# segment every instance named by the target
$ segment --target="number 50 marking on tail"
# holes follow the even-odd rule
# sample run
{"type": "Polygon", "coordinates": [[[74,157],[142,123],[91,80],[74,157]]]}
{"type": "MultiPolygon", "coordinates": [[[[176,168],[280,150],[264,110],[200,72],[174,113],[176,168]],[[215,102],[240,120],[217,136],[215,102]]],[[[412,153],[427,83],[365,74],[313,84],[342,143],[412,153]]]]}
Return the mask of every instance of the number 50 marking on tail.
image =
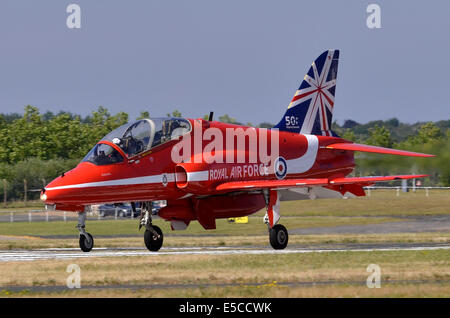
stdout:
{"type": "Polygon", "coordinates": [[[286,125],[287,127],[294,126],[298,126],[299,122],[298,117],[294,116],[285,116],[286,125]]]}

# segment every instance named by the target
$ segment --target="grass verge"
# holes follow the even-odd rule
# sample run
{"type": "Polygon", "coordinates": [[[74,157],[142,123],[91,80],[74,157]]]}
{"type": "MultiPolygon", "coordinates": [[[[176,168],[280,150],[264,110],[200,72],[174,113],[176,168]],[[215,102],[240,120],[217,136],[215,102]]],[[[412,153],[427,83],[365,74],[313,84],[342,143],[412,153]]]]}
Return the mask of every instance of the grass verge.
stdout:
{"type": "MultiPolygon", "coordinates": [[[[66,296],[133,297],[137,296],[168,297],[354,297],[424,297],[450,297],[450,253],[446,250],[425,251],[333,252],[298,254],[252,255],[153,255],[146,257],[99,258],[22,262],[10,262],[0,264],[0,286],[7,291],[9,286],[37,286],[65,286],[68,274],[66,270],[68,265],[74,263],[81,267],[81,291],[67,291],[66,296]],[[370,274],[366,271],[369,264],[377,264],[381,269],[381,289],[367,289],[365,282],[370,274]],[[148,284],[150,289],[142,288],[121,290],[120,285],[139,285],[148,284]],[[117,287],[104,290],[83,290],[83,286],[108,286],[117,287]],[[323,282],[316,286],[307,282],[323,282]],[[165,287],[150,288],[156,284],[165,287]]],[[[34,293],[39,296],[52,296],[51,292],[34,293]]],[[[18,292],[11,296],[20,296],[18,292]]],[[[64,296],[59,293],[53,296],[64,296]]]]}

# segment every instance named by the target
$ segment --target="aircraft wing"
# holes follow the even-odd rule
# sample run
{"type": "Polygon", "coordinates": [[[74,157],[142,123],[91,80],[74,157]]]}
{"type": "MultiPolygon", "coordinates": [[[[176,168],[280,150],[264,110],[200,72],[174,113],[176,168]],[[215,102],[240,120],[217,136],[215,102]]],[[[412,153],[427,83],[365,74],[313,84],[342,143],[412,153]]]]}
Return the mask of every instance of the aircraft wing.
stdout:
{"type": "Polygon", "coordinates": [[[404,179],[408,179],[428,177],[428,175],[397,175],[393,176],[379,176],[357,177],[352,177],[336,178],[332,180],[330,180],[330,184],[333,185],[351,184],[368,185],[372,184],[376,182],[385,182],[404,179]]]}
{"type": "Polygon", "coordinates": [[[434,157],[434,155],[414,152],[394,149],[368,145],[353,143],[337,143],[329,145],[325,147],[329,149],[334,149],[354,151],[368,152],[373,153],[388,154],[405,156],[424,157],[434,157]]]}
{"type": "Polygon", "coordinates": [[[314,186],[323,186],[329,184],[329,180],[326,178],[315,178],[311,179],[298,179],[276,180],[266,180],[244,181],[238,181],[222,183],[215,188],[219,191],[226,190],[243,190],[260,189],[269,188],[273,189],[280,188],[303,187],[314,186]]]}
{"type": "Polygon", "coordinates": [[[322,186],[331,186],[353,184],[362,186],[374,184],[376,182],[385,182],[404,179],[409,179],[426,177],[429,175],[395,175],[393,176],[381,176],[359,177],[349,177],[329,179],[325,178],[298,179],[276,180],[239,181],[222,183],[216,187],[216,191],[229,191],[261,189],[267,188],[272,189],[290,188],[299,187],[322,186]]]}

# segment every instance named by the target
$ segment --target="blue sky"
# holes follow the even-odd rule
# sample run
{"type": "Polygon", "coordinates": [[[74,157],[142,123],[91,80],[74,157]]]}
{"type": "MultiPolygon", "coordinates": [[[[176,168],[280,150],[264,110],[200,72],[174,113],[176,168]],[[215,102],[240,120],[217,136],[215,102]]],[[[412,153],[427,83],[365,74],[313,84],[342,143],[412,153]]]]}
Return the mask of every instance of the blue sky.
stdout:
{"type": "Polygon", "coordinates": [[[134,119],[144,109],[156,118],[178,108],[184,116],[197,118],[212,111],[218,116],[226,113],[243,122],[278,122],[313,60],[327,48],[341,49],[334,117],[340,124],[347,118],[364,123],[372,120],[396,117],[405,122],[450,119],[449,89],[450,55],[450,1],[333,1],[191,0],[187,1],[153,0],[114,1],[58,0],[2,0],[0,4],[0,92],[0,113],[21,112],[28,103],[43,110],[63,110],[86,115],[102,104],[112,112],[125,111],[134,119]],[[76,2],[81,8],[81,29],[69,29],[66,25],[66,6],[76,2]],[[371,3],[379,4],[381,9],[381,29],[368,29],[366,8],[371,3]]]}

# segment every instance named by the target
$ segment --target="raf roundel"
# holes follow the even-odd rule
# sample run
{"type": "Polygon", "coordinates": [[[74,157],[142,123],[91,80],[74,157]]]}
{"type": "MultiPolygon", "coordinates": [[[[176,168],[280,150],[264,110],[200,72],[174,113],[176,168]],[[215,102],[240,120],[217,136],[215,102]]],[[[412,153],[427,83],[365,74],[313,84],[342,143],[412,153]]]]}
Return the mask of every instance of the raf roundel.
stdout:
{"type": "Polygon", "coordinates": [[[275,160],[274,167],[274,172],[277,178],[280,179],[284,179],[287,173],[287,165],[286,161],[283,157],[279,157],[275,160]]]}

